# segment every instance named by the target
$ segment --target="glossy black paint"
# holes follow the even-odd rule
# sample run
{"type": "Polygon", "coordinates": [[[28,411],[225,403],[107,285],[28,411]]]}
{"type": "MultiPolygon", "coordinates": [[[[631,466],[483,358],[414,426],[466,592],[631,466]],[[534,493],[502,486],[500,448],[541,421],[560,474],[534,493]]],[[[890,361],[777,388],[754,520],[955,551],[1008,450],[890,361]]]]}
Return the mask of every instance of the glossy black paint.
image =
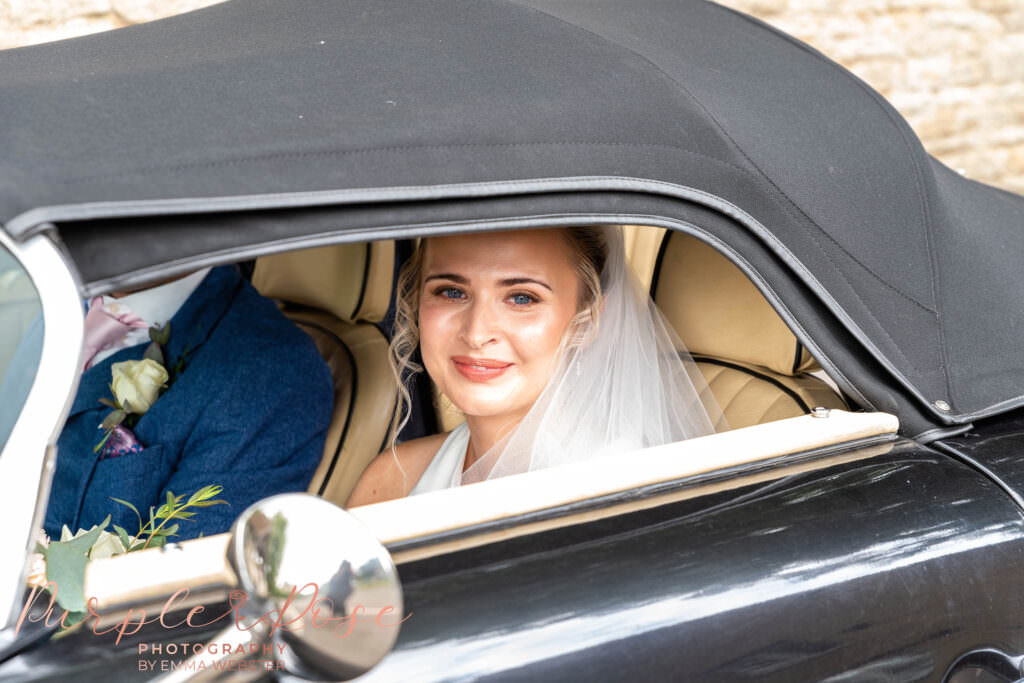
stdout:
{"type": "MultiPolygon", "coordinates": [[[[1024,514],[996,483],[957,459],[902,439],[890,452],[577,525],[399,566],[408,615],[394,652],[360,681],[500,680],[559,681],[681,680],[692,681],[939,681],[965,653],[988,649],[1014,656],[1024,649],[1024,514]]],[[[77,679],[115,681],[146,680],[152,673],[138,672],[138,642],[202,642],[213,634],[150,628],[114,647],[110,639],[86,633],[41,645],[0,666],[0,681],[77,679]]]]}
{"type": "Polygon", "coordinates": [[[400,567],[409,618],[394,652],[364,680],[619,680],[756,681],[849,680],[938,681],[961,654],[988,646],[1013,653],[1024,647],[1024,572],[1024,515],[994,483],[965,465],[904,440],[891,453],[753,486],[463,552],[400,567]]]}
{"type": "Polygon", "coordinates": [[[969,432],[963,435],[942,440],[937,446],[948,448],[951,455],[958,456],[996,479],[1018,498],[1018,504],[1024,503],[1024,410],[1018,410],[1002,416],[975,424],[969,432]]]}

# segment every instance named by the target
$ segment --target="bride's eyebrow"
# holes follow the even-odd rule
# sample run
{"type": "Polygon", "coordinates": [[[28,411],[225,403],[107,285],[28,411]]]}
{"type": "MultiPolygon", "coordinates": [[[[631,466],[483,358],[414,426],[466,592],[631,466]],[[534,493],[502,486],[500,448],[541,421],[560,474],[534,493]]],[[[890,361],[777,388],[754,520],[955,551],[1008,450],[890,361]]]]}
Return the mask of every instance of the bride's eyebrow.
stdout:
{"type": "Polygon", "coordinates": [[[468,279],[459,275],[448,273],[440,273],[438,274],[431,274],[424,279],[424,284],[433,280],[448,280],[464,285],[469,283],[468,279]]]}
{"type": "Polygon", "coordinates": [[[535,284],[543,287],[551,291],[553,291],[551,287],[543,281],[531,278],[523,277],[516,278],[511,278],[500,280],[499,285],[507,287],[525,284],[535,284]]]}
{"type": "MultiPolygon", "coordinates": [[[[514,277],[500,280],[498,284],[504,287],[508,287],[526,284],[535,284],[543,287],[553,292],[551,287],[546,283],[540,280],[526,277],[514,277]]],[[[445,280],[464,285],[469,284],[469,280],[463,276],[451,273],[440,273],[427,276],[424,280],[424,285],[432,280],[445,280]]]]}

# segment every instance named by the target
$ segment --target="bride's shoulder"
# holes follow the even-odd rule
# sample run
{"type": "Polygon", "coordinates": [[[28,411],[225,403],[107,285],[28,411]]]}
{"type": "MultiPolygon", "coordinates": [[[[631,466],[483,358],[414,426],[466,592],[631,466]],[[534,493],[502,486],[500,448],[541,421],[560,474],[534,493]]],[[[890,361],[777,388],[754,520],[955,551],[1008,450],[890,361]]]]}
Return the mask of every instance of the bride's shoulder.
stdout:
{"type": "Polygon", "coordinates": [[[443,433],[410,440],[397,445],[394,450],[388,448],[377,455],[363,473],[347,502],[345,507],[352,507],[369,504],[407,496],[423,474],[449,434],[443,433]]]}

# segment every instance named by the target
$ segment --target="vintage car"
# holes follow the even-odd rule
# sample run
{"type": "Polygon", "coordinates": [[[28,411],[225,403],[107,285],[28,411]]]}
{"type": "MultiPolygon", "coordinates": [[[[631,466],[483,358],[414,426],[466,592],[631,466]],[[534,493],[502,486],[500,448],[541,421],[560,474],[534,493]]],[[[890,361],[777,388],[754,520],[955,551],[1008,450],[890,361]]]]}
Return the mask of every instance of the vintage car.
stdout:
{"type": "MultiPolygon", "coordinates": [[[[901,115],[867,85],[809,47],[750,17],[708,2],[512,0],[504,3],[233,0],[169,19],[58,43],[0,52],[0,493],[4,555],[0,561],[0,681],[198,679],[221,676],[367,680],[993,681],[1024,677],[1024,284],[1024,198],[968,180],[929,156],[901,115]],[[339,508],[385,440],[396,396],[386,357],[395,269],[416,238],[451,233],[585,224],[626,225],[630,263],[694,355],[732,429],[712,436],[348,510],[339,508]],[[93,627],[66,634],[27,600],[28,559],[47,504],[56,443],[79,380],[83,298],[152,282],[212,264],[236,263],[315,340],[334,376],[336,403],[325,454],[309,493],[275,496],[241,513],[233,532],[89,563],[83,588],[98,608],[93,627]],[[201,607],[227,620],[187,619],[201,607]]],[[[449,429],[458,419],[426,383],[415,392],[420,434],[449,429]]]]}

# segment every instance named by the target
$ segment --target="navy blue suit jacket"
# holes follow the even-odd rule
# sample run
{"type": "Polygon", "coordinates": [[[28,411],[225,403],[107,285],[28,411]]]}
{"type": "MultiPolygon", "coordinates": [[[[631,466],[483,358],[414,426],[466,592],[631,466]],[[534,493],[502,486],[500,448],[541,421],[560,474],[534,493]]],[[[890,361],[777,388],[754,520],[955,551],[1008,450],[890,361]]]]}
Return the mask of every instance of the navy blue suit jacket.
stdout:
{"type": "Polygon", "coordinates": [[[99,398],[110,398],[111,364],[142,358],[146,344],[123,349],[83,373],[79,389],[58,444],[57,464],[44,527],[51,538],[59,538],[62,524],[74,531],[100,523],[107,515],[133,535],[138,529],[138,519],[130,509],[111,500],[112,496],[132,502],[146,518],[149,510],[165,501],[167,491],[187,496],[206,484],[222,484],[222,498],[231,503],[199,509],[192,521],[182,521],[176,540],[224,532],[248,505],[275,492],[305,491],[320,460],[333,405],[333,386],[330,374],[310,338],[288,320],[231,267],[214,268],[173,317],[165,357],[170,368],[185,354],[185,369],[132,428],[144,450],[119,457],[102,458],[93,450],[104,434],[98,426],[111,409],[99,403],[99,398]]]}

